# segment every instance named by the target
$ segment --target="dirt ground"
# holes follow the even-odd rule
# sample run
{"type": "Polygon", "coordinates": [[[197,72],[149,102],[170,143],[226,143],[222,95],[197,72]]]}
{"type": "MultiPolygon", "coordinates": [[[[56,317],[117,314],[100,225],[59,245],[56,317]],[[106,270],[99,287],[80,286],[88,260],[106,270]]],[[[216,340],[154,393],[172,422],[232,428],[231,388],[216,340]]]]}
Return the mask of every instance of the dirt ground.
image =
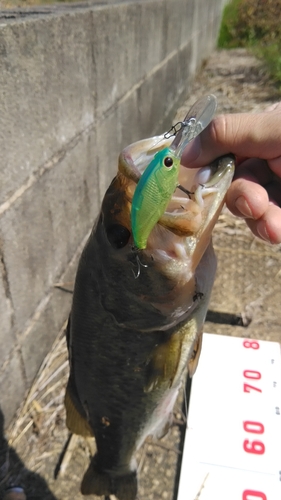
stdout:
{"type": "MultiPolygon", "coordinates": [[[[61,331],[52,351],[45,360],[27,399],[6,433],[10,444],[3,440],[4,455],[0,456],[0,499],[4,498],[4,489],[12,485],[23,485],[28,500],[83,500],[78,488],[94,447],[94,442],[78,438],[69,444],[74,449],[68,465],[55,479],[61,455],[68,438],[68,432],[65,427],[63,399],[68,370],[64,335],[61,331]]],[[[205,329],[208,332],[277,341],[281,341],[281,292],[281,259],[280,246],[272,247],[256,240],[245,226],[244,221],[236,219],[224,210],[214,232],[214,245],[218,259],[218,270],[205,329]]],[[[243,49],[238,50],[214,52],[197,76],[190,91],[190,97],[183,107],[187,109],[198,98],[210,92],[218,97],[218,112],[258,111],[279,100],[280,96],[260,63],[243,49]]],[[[175,415],[177,421],[166,438],[157,443],[146,442],[138,454],[139,486],[139,500],[176,499],[181,451],[184,430],[181,398],[178,403],[175,415]]]]}

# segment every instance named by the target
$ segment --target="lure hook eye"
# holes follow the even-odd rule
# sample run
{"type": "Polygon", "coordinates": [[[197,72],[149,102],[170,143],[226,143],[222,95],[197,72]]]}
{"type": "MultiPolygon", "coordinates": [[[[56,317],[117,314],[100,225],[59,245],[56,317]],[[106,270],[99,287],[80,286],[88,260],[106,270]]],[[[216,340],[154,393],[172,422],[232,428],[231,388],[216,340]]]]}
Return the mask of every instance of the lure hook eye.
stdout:
{"type": "Polygon", "coordinates": [[[166,157],[165,157],[163,162],[165,167],[169,168],[168,169],[172,167],[174,162],[172,158],[168,156],[166,157]]]}

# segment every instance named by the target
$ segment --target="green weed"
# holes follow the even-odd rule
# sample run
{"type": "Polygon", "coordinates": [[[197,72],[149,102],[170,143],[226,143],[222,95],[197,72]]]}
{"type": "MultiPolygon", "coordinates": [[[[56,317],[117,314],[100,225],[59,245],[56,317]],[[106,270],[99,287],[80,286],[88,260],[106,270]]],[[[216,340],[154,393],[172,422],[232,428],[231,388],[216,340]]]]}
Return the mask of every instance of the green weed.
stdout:
{"type": "Polygon", "coordinates": [[[281,25],[280,20],[281,4],[281,0],[233,0],[225,7],[218,40],[218,48],[225,48],[246,47],[253,52],[264,61],[271,75],[281,89],[281,25]]]}

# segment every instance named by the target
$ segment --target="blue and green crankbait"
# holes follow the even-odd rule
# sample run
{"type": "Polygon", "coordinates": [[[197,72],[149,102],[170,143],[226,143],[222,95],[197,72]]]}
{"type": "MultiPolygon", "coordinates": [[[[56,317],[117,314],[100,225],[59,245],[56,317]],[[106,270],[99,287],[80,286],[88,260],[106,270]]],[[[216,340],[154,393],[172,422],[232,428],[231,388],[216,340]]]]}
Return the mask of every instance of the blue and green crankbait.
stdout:
{"type": "Polygon", "coordinates": [[[212,95],[208,95],[198,100],[190,109],[177,132],[171,145],[157,152],[153,159],[146,168],[139,181],[136,187],[132,201],[131,214],[131,224],[134,244],[137,249],[146,249],[148,238],[153,228],[159,220],[165,211],[170,200],[176,188],[178,187],[188,194],[188,191],[178,184],[178,178],[181,158],[183,151],[187,144],[204,130],[213,118],[217,105],[216,97],[212,95]]]}

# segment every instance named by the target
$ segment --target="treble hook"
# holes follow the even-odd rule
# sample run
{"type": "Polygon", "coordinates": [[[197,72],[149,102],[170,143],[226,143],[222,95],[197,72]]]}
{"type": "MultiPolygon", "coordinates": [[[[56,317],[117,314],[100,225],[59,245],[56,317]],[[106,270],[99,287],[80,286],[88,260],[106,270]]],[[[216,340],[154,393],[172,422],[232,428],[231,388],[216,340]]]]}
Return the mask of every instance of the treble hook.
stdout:
{"type": "Polygon", "coordinates": [[[138,253],[139,249],[137,247],[133,247],[132,249],[135,253],[135,255],[137,266],[137,273],[134,272],[134,269],[132,269],[133,274],[135,279],[136,279],[140,276],[141,268],[142,267],[147,268],[148,266],[147,264],[143,264],[140,259],[138,253]]]}
{"type": "Polygon", "coordinates": [[[190,199],[191,199],[191,195],[196,194],[193,192],[191,192],[184,187],[180,184],[179,185],[178,183],[177,188],[186,194],[189,198],[190,199]]]}

